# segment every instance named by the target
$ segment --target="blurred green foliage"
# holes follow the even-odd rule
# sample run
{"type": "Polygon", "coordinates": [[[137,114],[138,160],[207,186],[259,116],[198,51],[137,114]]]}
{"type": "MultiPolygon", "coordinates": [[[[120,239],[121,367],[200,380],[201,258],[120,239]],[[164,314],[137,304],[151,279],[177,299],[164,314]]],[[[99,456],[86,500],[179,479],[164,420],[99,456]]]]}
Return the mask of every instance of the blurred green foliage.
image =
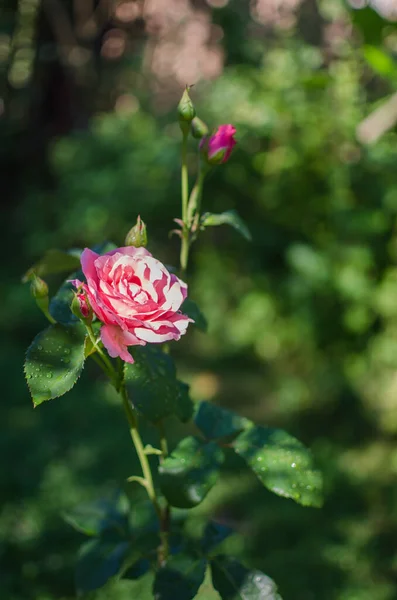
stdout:
{"type": "MultiPolygon", "coordinates": [[[[223,28],[227,65],[215,83],[199,83],[192,92],[199,115],[211,125],[229,121],[237,127],[239,144],[230,162],[216,169],[207,181],[203,209],[216,213],[235,208],[248,224],[254,241],[250,245],[229,227],[207,230],[194,247],[189,292],[209,321],[209,336],[194,330],[173,349],[183,376],[190,381],[194,398],[215,401],[261,423],[284,428],[310,446],[325,476],[327,494],[324,508],[316,511],[273,496],[243,471],[242,462],[231,462],[218,492],[211,493],[196,513],[210,512],[234,526],[242,535],[227,539],[225,548],[266,572],[278,583],[283,600],[393,600],[397,593],[397,228],[397,131],[393,126],[371,146],[358,144],[355,127],[396,90],[395,29],[370,9],[351,11],[340,1],[303,2],[313,10],[322,43],[313,40],[303,13],[294,27],[257,32],[250,16],[236,0],[213,12],[212,19],[223,28]]],[[[86,370],[79,385],[69,395],[33,411],[22,373],[23,351],[44,322],[19,277],[48,248],[82,247],[110,239],[120,245],[139,213],[148,225],[149,249],[167,264],[177,264],[178,240],[167,235],[179,213],[179,131],[174,112],[158,115],[147,101],[149,90],[144,87],[137,95],[140,102],[132,113],[89,111],[89,127],[72,129],[51,141],[46,154],[28,155],[30,124],[1,120],[2,171],[8,210],[2,224],[4,260],[4,303],[0,318],[4,333],[1,355],[3,390],[1,407],[3,472],[0,515],[2,595],[9,600],[73,599],[73,560],[82,538],[62,521],[61,512],[92,499],[126,479],[135,460],[117,400],[92,367],[86,370]]],[[[128,582],[110,587],[92,598],[122,600],[129,598],[128,582]]],[[[195,141],[191,143],[191,164],[195,169],[195,141]]],[[[23,94],[20,90],[12,99],[16,108],[23,94]]],[[[54,291],[59,280],[48,278],[54,291]]],[[[32,82],[40,94],[40,79],[32,82]]]]}

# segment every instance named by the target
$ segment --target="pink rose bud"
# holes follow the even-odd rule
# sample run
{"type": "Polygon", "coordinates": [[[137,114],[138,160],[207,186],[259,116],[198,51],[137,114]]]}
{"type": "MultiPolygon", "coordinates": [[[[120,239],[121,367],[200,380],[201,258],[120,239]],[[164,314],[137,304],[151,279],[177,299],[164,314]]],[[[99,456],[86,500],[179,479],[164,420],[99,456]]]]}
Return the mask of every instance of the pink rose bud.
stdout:
{"type": "Polygon", "coordinates": [[[90,322],[92,321],[93,312],[89,304],[85,293],[78,291],[75,295],[71,305],[71,312],[78,318],[90,322]]]}
{"type": "Polygon", "coordinates": [[[170,273],[164,265],[156,259],[143,247],[138,248],[128,246],[113,250],[101,256],[86,247],[81,256],[82,269],[86,279],[86,283],[74,280],[73,285],[84,292],[94,313],[102,323],[100,335],[103,344],[112,358],[119,357],[124,361],[132,364],[133,358],[128,350],[128,346],[141,345],[148,343],[162,343],[172,340],[179,340],[192,320],[181,312],[180,308],[187,295],[187,285],[175,275],[170,273]]]}
{"type": "Polygon", "coordinates": [[[204,138],[203,139],[200,144],[200,148],[208,163],[212,165],[217,165],[226,162],[229,158],[232,151],[236,143],[234,136],[236,130],[234,126],[230,124],[226,124],[224,125],[220,125],[217,130],[212,136],[204,138]]]}
{"type": "Polygon", "coordinates": [[[146,224],[141,220],[140,216],[138,216],[136,225],[133,227],[131,229],[128,233],[125,240],[125,244],[128,246],[133,246],[137,248],[141,247],[145,247],[147,244],[147,235],[146,224]]]}

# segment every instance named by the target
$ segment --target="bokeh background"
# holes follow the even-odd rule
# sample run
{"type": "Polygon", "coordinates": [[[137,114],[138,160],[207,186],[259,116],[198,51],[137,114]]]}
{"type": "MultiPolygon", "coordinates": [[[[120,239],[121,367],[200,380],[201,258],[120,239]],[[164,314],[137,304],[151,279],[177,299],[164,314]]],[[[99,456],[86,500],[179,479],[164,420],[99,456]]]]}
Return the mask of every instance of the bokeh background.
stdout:
{"type": "MultiPolygon", "coordinates": [[[[93,499],[124,480],[135,460],[118,402],[92,367],[87,368],[78,386],[66,396],[33,411],[22,370],[25,349],[44,322],[20,277],[47,248],[83,247],[108,239],[120,244],[139,213],[148,225],[151,250],[167,264],[178,264],[178,239],[168,235],[180,210],[179,173],[180,134],[174,110],[185,84],[195,84],[191,92],[200,116],[212,125],[231,122],[237,127],[239,143],[230,162],[214,171],[207,183],[204,208],[217,213],[234,207],[247,222],[254,238],[251,245],[226,226],[205,232],[193,250],[190,279],[191,296],[199,303],[210,324],[208,336],[194,330],[173,349],[182,375],[190,384],[193,398],[213,401],[265,424],[286,428],[311,447],[325,478],[326,498],[323,510],[304,508],[270,494],[237,465],[231,463],[217,491],[213,491],[200,509],[232,522],[240,533],[231,540],[229,550],[276,579],[284,600],[396,600],[397,586],[397,128],[397,3],[393,0],[354,1],[327,0],[2,0],[0,8],[0,172],[2,263],[1,427],[0,556],[1,597],[10,600],[74,599],[73,563],[82,538],[62,520],[61,513],[82,501],[93,499]]],[[[120,585],[91,597],[128,600],[128,588],[120,585]]],[[[189,156],[194,177],[196,146],[192,141],[189,156]]]]}

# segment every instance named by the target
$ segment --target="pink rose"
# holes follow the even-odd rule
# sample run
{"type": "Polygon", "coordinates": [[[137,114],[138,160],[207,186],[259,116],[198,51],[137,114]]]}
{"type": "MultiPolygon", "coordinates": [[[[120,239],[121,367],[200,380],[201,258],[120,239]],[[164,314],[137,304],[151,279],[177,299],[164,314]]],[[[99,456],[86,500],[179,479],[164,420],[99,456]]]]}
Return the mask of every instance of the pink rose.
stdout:
{"type": "Polygon", "coordinates": [[[218,164],[226,162],[229,158],[232,151],[236,143],[234,136],[236,132],[236,128],[230,124],[220,125],[217,130],[212,136],[204,138],[200,144],[200,148],[203,149],[207,159],[211,164],[218,164]]]}
{"type": "Polygon", "coordinates": [[[129,246],[113,250],[103,255],[99,255],[86,247],[81,256],[81,266],[88,283],[83,283],[77,280],[73,281],[74,285],[83,289],[96,316],[104,324],[101,328],[101,339],[111,357],[119,357],[126,362],[133,363],[133,359],[126,347],[134,345],[146,345],[146,343],[161,343],[171,340],[178,340],[184,334],[191,319],[178,311],[187,294],[187,285],[174,275],[169,273],[162,263],[154,258],[146,249],[129,246]]]}

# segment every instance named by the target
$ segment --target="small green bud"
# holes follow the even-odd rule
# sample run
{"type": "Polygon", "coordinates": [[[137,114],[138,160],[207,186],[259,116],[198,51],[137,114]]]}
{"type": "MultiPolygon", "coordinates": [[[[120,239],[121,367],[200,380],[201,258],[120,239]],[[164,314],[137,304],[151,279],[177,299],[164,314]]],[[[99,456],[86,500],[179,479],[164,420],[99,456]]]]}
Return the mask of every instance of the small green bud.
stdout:
{"type": "Polygon", "coordinates": [[[70,307],[72,313],[79,319],[88,323],[91,323],[93,315],[93,312],[91,307],[84,292],[78,291],[74,296],[73,300],[70,307]]]}
{"type": "Polygon", "coordinates": [[[194,118],[196,114],[194,106],[189,95],[189,86],[186,86],[185,90],[180,101],[178,105],[178,112],[180,125],[183,132],[186,130],[194,118]]]}
{"type": "Polygon", "coordinates": [[[192,135],[195,139],[201,139],[207,135],[209,131],[208,127],[200,118],[196,116],[192,121],[191,125],[191,129],[192,135]]]}
{"type": "Polygon", "coordinates": [[[47,283],[37,275],[33,274],[33,277],[31,281],[31,291],[32,295],[36,300],[41,299],[47,298],[48,300],[49,291],[47,283]]]}
{"type": "Polygon", "coordinates": [[[126,246],[133,246],[137,248],[142,247],[146,247],[147,243],[147,233],[146,224],[141,220],[140,216],[138,216],[136,225],[131,228],[126,237],[125,242],[126,246]]]}

